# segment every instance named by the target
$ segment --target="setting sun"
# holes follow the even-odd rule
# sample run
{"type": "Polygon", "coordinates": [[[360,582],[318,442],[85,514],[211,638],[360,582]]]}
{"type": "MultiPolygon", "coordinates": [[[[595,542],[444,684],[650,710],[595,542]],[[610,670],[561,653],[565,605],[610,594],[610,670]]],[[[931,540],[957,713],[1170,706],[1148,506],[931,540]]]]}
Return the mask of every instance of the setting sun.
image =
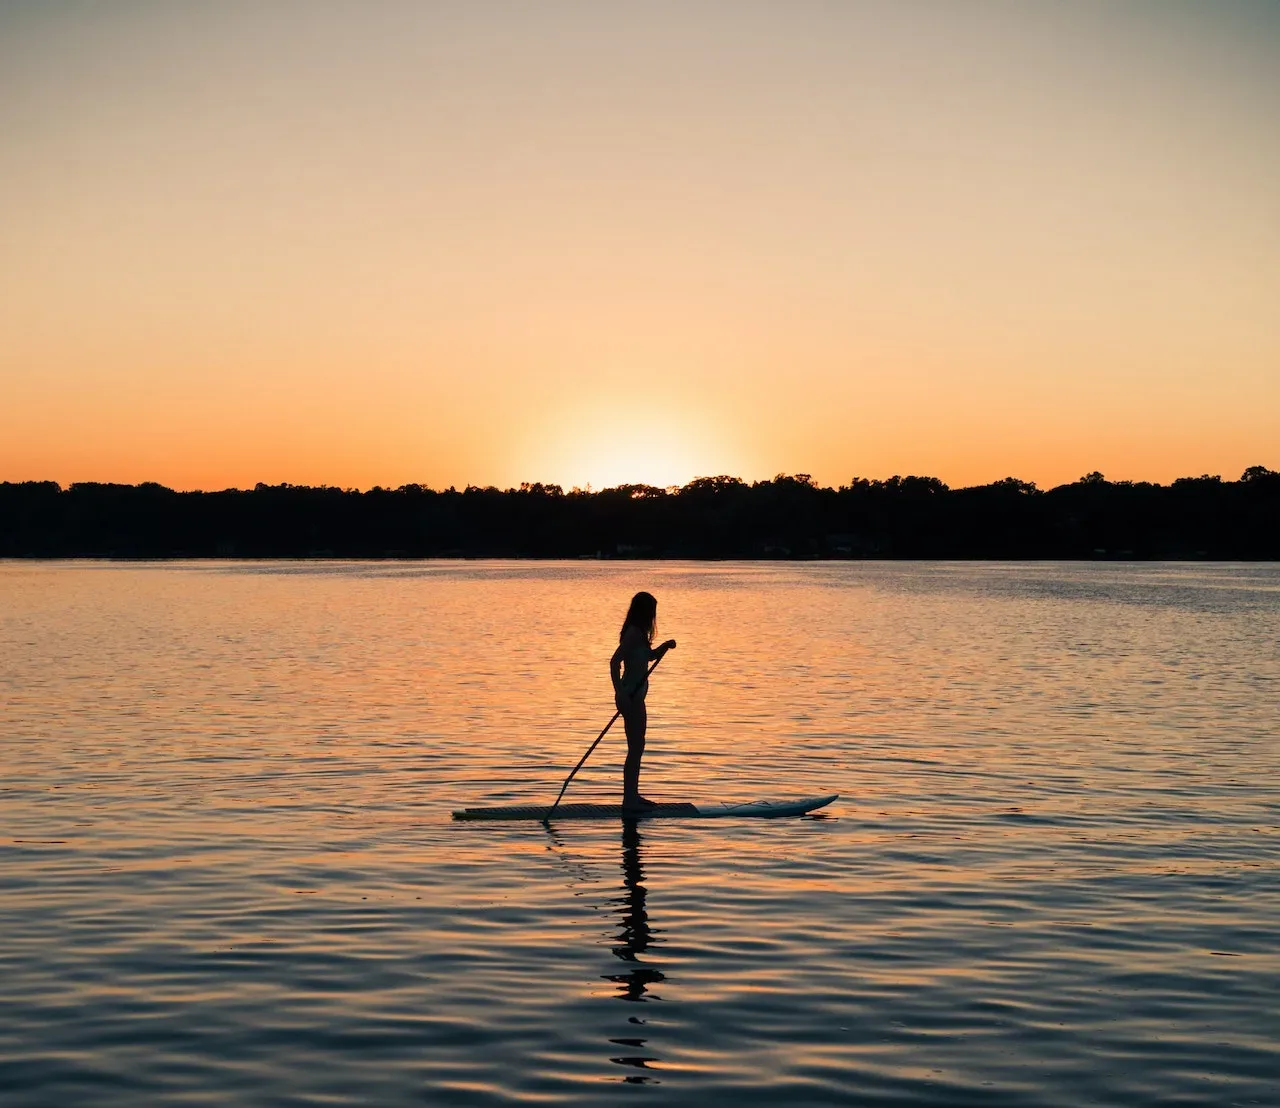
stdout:
{"type": "Polygon", "coordinates": [[[663,414],[656,405],[628,405],[620,401],[613,409],[601,404],[549,422],[542,435],[543,445],[531,470],[538,479],[570,489],[574,487],[600,489],[626,484],[645,484],[663,488],[684,485],[696,477],[736,472],[742,460],[722,443],[723,436],[704,422],[686,415],[663,414]]]}

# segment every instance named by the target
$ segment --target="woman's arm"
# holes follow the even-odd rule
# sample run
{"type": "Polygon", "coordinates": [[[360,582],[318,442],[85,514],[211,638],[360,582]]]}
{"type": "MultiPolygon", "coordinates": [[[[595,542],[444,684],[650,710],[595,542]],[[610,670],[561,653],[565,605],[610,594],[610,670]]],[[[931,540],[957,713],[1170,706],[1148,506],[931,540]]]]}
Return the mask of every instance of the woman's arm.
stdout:
{"type": "Polygon", "coordinates": [[[670,649],[674,649],[677,645],[676,640],[670,639],[663,643],[658,648],[651,648],[649,652],[649,660],[655,660],[661,659],[670,649]]]}
{"type": "Polygon", "coordinates": [[[632,695],[625,690],[620,669],[626,653],[625,645],[621,643],[610,658],[610,673],[615,695],[615,705],[619,713],[624,713],[630,711],[632,704],[632,695]]]}
{"type": "Polygon", "coordinates": [[[621,692],[622,687],[621,674],[621,666],[624,655],[624,650],[621,643],[610,658],[610,673],[613,687],[615,691],[615,695],[621,692]]]}

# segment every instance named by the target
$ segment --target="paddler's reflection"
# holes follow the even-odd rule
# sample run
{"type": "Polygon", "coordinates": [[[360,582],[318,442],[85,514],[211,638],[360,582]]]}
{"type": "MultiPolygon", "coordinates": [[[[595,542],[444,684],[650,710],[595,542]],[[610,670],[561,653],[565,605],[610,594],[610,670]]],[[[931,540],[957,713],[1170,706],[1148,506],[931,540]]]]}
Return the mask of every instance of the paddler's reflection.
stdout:
{"type": "MultiPolygon", "coordinates": [[[[656,994],[648,995],[651,986],[666,979],[662,971],[641,962],[640,957],[652,943],[661,942],[649,924],[641,851],[641,837],[637,821],[625,818],[622,825],[622,858],[623,886],[621,895],[612,899],[621,924],[612,951],[616,957],[629,964],[630,968],[624,973],[605,975],[605,979],[618,985],[618,999],[631,1002],[659,999],[656,994]]],[[[657,1059],[652,1056],[634,1053],[610,1058],[614,1063],[643,1070],[649,1069],[657,1059]]],[[[637,1050],[643,1049],[648,1040],[639,1037],[611,1038],[611,1043],[637,1050]]],[[[646,1074],[633,1074],[624,1078],[624,1082],[636,1084],[654,1083],[656,1079],[646,1074]]],[[[646,1022],[642,1017],[632,1015],[628,1021],[641,1026],[646,1022]]]]}
{"type": "Polygon", "coordinates": [[[635,967],[622,974],[606,975],[606,979],[619,984],[619,999],[630,1001],[644,1001],[649,986],[665,979],[659,970],[641,963],[639,958],[653,942],[659,942],[649,924],[641,852],[641,837],[637,821],[628,819],[622,823],[622,861],[623,883],[622,895],[613,899],[621,924],[612,950],[615,956],[635,967]]]}

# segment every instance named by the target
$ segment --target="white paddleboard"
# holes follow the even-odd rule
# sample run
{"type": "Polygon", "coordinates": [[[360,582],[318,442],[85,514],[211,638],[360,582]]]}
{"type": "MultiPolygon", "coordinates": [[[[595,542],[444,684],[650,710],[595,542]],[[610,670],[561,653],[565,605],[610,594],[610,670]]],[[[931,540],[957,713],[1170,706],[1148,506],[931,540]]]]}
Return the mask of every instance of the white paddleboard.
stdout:
{"type": "Polygon", "coordinates": [[[665,818],[715,818],[738,817],[772,818],[802,815],[826,806],[839,797],[837,793],[824,796],[785,800],[763,800],[713,805],[685,803],[662,803],[641,811],[626,809],[617,804],[561,804],[553,810],[552,806],[472,807],[454,811],[452,815],[454,820],[519,820],[631,818],[640,819],[665,818]]]}

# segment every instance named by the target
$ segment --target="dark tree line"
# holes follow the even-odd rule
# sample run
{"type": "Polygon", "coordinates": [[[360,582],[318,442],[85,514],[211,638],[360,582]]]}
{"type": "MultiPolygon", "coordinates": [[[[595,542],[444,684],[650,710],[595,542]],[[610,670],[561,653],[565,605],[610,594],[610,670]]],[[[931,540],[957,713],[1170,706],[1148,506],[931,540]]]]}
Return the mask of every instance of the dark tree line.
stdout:
{"type": "Polygon", "coordinates": [[[1105,480],[1099,472],[1047,491],[1013,478],[981,486],[952,489],[936,478],[908,476],[879,481],[858,479],[838,488],[820,487],[804,473],[749,484],[732,477],[700,478],[677,490],[635,485],[590,492],[536,484],[506,490],[472,487],[439,491],[418,485],[364,491],[285,485],[215,492],[178,492],[159,485],[0,483],[0,557],[430,557],[885,558],[1133,558],[1280,559],[1280,474],[1257,465],[1232,482],[1213,476],[1178,479],[1169,485],[1105,480]]]}

